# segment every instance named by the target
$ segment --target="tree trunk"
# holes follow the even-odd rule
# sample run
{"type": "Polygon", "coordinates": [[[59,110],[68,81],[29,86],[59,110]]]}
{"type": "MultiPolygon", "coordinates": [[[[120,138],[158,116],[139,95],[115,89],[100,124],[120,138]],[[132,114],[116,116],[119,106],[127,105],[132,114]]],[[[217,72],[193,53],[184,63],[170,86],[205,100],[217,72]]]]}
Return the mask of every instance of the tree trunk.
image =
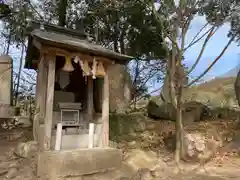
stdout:
{"type": "Polygon", "coordinates": [[[180,79],[178,82],[179,83],[178,86],[176,94],[177,101],[176,116],[176,121],[175,125],[176,131],[176,146],[175,159],[177,163],[179,163],[183,156],[184,151],[183,147],[184,141],[184,132],[183,125],[182,120],[183,122],[182,115],[182,92],[183,88],[181,78],[180,79]]]}
{"type": "Polygon", "coordinates": [[[234,86],[236,97],[239,105],[240,107],[240,69],[239,71],[236,78],[234,86]]]}

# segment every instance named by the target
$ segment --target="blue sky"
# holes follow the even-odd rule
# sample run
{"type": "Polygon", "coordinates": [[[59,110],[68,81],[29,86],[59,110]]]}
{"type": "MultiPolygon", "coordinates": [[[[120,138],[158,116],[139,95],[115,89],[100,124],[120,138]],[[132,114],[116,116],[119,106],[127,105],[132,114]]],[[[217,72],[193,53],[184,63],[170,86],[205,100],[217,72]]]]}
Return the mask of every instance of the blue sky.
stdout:
{"type": "MultiPolygon", "coordinates": [[[[222,26],[211,39],[208,44],[205,50],[200,62],[195,70],[193,71],[192,76],[197,76],[206,69],[211,62],[218,56],[228,41],[227,33],[228,33],[230,27],[227,23],[226,25],[222,26]]],[[[239,48],[235,42],[230,45],[230,46],[221,59],[214,66],[210,72],[206,75],[204,79],[208,79],[217,76],[221,75],[227,72],[237,66],[239,62],[239,48]]],[[[202,46],[204,39],[197,44],[189,49],[185,54],[186,62],[188,65],[192,65],[196,59],[199,53],[202,46]]],[[[189,42],[206,22],[204,17],[198,17],[196,18],[195,18],[191,25],[189,32],[187,35],[187,42],[189,42]]]]}
{"type": "MultiPolygon", "coordinates": [[[[227,24],[218,29],[218,30],[211,39],[210,39],[199,63],[195,69],[190,75],[192,78],[199,76],[220,53],[227,43],[228,39],[227,35],[230,28],[231,27],[227,24]]],[[[209,80],[217,76],[221,76],[229,71],[239,65],[240,52],[237,43],[233,42],[229,47],[225,53],[222,57],[203,78],[203,80],[209,80]]],[[[205,17],[199,17],[194,18],[191,24],[186,38],[186,44],[188,44],[192,39],[206,23],[205,17]]],[[[200,51],[204,41],[204,37],[203,39],[190,48],[184,55],[185,59],[185,63],[190,68],[195,61],[200,51]]],[[[149,91],[153,91],[161,86],[161,84],[157,83],[152,86],[149,91]]],[[[153,93],[158,94],[159,92],[153,93]]]]}

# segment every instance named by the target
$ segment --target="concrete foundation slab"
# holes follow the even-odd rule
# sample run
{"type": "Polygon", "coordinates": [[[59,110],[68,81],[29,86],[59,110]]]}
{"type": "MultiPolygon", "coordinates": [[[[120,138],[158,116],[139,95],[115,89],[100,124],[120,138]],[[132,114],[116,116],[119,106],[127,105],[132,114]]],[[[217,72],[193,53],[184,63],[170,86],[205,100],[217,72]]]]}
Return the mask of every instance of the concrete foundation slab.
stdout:
{"type": "Polygon", "coordinates": [[[58,179],[63,177],[74,176],[79,176],[96,173],[108,170],[116,169],[121,167],[122,163],[122,154],[121,150],[117,149],[109,148],[94,148],[92,149],[81,149],[75,150],[53,151],[49,151],[41,152],[38,156],[37,175],[41,178],[52,180],[58,179]]]}

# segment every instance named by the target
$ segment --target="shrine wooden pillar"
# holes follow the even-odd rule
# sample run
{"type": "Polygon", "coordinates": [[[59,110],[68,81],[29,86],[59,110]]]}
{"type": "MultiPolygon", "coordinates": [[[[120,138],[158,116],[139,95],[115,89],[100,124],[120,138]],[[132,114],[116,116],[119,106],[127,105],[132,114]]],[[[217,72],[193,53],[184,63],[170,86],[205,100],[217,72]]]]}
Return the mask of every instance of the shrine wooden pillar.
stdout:
{"type": "Polygon", "coordinates": [[[47,69],[48,74],[47,79],[46,104],[46,112],[44,120],[44,150],[50,150],[51,140],[52,127],[53,115],[53,104],[54,92],[55,76],[55,72],[56,56],[54,55],[48,54],[46,57],[46,61],[48,65],[48,71],[47,69]]]}
{"type": "Polygon", "coordinates": [[[107,69],[105,71],[106,73],[104,77],[103,92],[102,110],[102,115],[103,131],[103,145],[104,147],[108,147],[109,145],[109,79],[107,69]]]}
{"type": "Polygon", "coordinates": [[[87,78],[87,112],[88,120],[92,121],[93,119],[94,108],[93,99],[93,81],[92,76],[87,76],[88,80],[87,78]]]}
{"type": "Polygon", "coordinates": [[[39,141],[39,126],[44,123],[45,112],[46,108],[46,91],[47,73],[47,69],[44,58],[44,55],[42,55],[39,61],[37,75],[37,80],[35,98],[36,96],[35,105],[35,112],[33,124],[33,131],[34,139],[38,141],[39,141]]]}
{"type": "Polygon", "coordinates": [[[47,85],[47,79],[48,73],[47,68],[48,70],[48,65],[46,59],[46,55],[44,54],[41,59],[39,66],[39,73],[38,71],[39,77],[38,89],[37,91],[39,95],[39,104],[40,120],[40,124],[42,124],[44,123],[44,119],[46,110],[46,103],[47,85]]]}

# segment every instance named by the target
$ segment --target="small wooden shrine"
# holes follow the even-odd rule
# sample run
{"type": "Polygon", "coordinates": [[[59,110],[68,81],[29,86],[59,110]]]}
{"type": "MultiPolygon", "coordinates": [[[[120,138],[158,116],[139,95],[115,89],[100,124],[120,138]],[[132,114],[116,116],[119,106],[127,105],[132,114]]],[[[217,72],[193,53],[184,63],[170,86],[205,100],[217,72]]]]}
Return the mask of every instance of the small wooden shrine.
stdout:
{"type": "MultiPolygon", "coordinates": [[[[91,148],[103,148],[109,146],[109,85],[108,68],[116,63],[124,64],[133,57],[128,56],[116,53],[110,50],[105,49],[100,46],[89,42],[86,35],[69,29],[47,24],[40,24],[37,22],[32,22],[28,38],[28,45],[25,68],[37,70],[36,103],[36,110],[33,128],[35,139],[39,142],[42,152],[57,150],[71,150],[91,148]]],[[[53,167],[59,166],[59,163],[53,167]]]]}

